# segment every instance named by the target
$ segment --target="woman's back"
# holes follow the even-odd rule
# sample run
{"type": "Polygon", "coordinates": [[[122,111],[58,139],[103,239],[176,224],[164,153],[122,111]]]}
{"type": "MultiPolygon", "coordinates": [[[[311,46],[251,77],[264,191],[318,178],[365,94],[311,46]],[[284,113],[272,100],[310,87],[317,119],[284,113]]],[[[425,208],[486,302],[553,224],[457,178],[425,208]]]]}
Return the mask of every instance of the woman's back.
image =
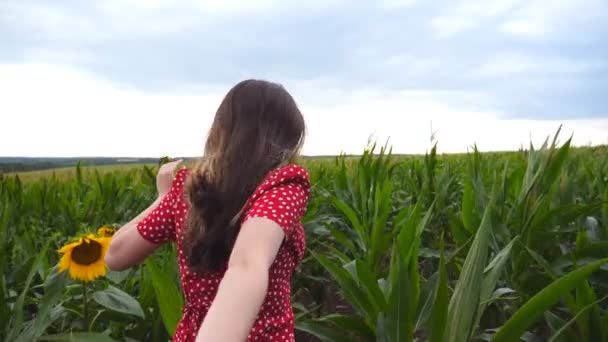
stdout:
{"type": "MultiPolygon", "coordinates": [[[[270,171],[247,201],[240,216],[240,224],[253,217],[264,217],[277,223],[285,233],[285,238],[269,271],[268,291],[248,338],[252,341],[293,341],[293,315],[290,299],[290,285],[293,272],[302,259],[305,248],[305,239],[301,219],[305,212],[310,192],[309,176],[306,170],[300,166],[290,164],[270,171]]],[[[174,341],[194,341],[207,312],[213,302],[227,267],[227,262],[217,271],[206,271],[199,274],[190,270],[185,256],[181,237],[185,228],[190,207],[183,190],[190,171],[183,167],[177,173],[168,193],[162,200],[159,206],[136,226],[142,237],[156,245],[169,241],[176,241],[178,248],[178,256],[182,285],[186,301],[182,317],[174,337],[174,341]]]]}
{"type": "Polygon", "coordinates": [[[172,240],[177,243],[182,285],[187,302],[175,336],[175,341],[242,341],[247,338],[254,341],[294,340],[294,325],[290,299],[290,281],[295,267],[301,261],[304,251],[304,233],[301,222],[308,200],[310,186],[307,172],[301,167],[291,164],[299,155],[305,136],[304,118],[292,96],[280,84],[259,80],[244,80],[230,89],[220,104],[208,133],[202,158],[190,170],[182,169],[174,176],[175,162],[161,166],[157,179],[158,199],[148,208],[116,233],[106,255],[106,262],[111,269],[121,270],[138,263],[154,252],[162,243],[172,240]]]}

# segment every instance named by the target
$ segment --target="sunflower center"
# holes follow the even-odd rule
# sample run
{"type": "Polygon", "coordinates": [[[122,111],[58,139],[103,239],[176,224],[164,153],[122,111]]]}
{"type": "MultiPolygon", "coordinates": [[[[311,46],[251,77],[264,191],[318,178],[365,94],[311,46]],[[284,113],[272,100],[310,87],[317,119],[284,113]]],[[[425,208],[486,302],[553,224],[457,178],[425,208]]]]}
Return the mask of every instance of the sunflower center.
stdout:
{"type": "Polygon", "coordinates": [[[94,240],[84,239],[81,244],[75,247],[72,251],[71,256],[73,261],[78,264],[83,265],[88,265],[92,264],[96,262],[100,259],[102,252],[102,247],[100,243],[94,240]]]}

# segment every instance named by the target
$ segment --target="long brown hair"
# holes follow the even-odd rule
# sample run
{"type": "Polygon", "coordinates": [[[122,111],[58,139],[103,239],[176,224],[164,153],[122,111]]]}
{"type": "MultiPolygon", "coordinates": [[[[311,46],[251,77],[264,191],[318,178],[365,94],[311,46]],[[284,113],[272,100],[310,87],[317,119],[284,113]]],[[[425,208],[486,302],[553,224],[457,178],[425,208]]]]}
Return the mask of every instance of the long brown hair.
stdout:
{"type": "Polygon", "coordinates": [[[269,171],[291,161],[298,155],[304,139],[305,131],[304,119],[293,98],[281,85],[261,80],[246,80],[235,85],[227,94],[219,106],[207,138],[203,158],[194,168],[186,181],[185,190],[190,207],[182,242],[188,265],[194,272],[215,271],[222,269],[227,261],[240,228],[239,220],[243,207],[258,185],[269,171]]]}

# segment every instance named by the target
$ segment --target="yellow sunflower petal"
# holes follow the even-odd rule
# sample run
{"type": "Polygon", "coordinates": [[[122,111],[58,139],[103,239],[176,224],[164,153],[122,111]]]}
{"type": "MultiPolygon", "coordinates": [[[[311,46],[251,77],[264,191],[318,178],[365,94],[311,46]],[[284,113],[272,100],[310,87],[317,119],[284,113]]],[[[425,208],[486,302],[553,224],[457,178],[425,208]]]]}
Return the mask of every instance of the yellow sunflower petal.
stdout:
{"type": "Polygon", "coordinates": [[[116,231],[114,228],[106,226],[101,226],[97,231],[97,235],[98,235],[101,237],[109,237],[113,236],[116,231]]]}
{"type": "Polygon", "coordinates": [[[82,239],[79,239],[79,240],[75,242],[69,243],[61,247],[58,251],[60,253],[65,253],[80,245],[82,243],[82,239]]]}
{"type": "Polygon", "coordinates": [[[81,238],[76,242],[70,243],[62,247],[59,252],[64,254],[61,259],[58,266],[60,271],[69,270],[69,274],[72,279],[88,282],[106,274],[105,254],[112,238],[98,238],[93,234],[89,234],[81,238]]]}
{"type": "Polygon", "coordinates": [[[62,272],[69,268],[70,264],[70,257],[69,253],[67,253],[60,258],[60,261],[58,267],[59,272],[62,272]]]}

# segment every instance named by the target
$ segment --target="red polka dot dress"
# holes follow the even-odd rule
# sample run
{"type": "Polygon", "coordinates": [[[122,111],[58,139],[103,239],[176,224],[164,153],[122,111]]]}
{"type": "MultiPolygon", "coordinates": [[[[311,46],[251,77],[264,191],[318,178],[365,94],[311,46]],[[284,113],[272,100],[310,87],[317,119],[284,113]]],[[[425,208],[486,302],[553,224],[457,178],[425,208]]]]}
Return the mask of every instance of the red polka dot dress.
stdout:
{"type": "MultiPolygon", "coordinates": [[[[264,217],[274,221],[285,231],[285,239],[270,269],[267,293],[259,313],[248,337],[248,341],[294,341],[294,318],[290,300],[291,296],[290,281],[295,268],[302,260],[305,248],[305,238],[301,219],[305,212],[310,192],[309,176],[306,170],[300,166],[292,164],[271,170],[259,185],[247,202],[241,219],[241,224],[251,217],[264,217]]],[[[184,192],[184,184],[189,171],[184,167],[178,171],[169,191],[161,200],[157,207],[138,223],[137,229],[143,238],[157,244],[172,241],[177,243],[178,257],[182,287],[186,300],[182,316],[172,341],[195,341],[196,335],[216,294],[221,280],[225,272],[225,265],[222,272],[208,272],[197,274],[189,270],[180,240],[181,232],[184,228],[189,208],[184,192]]]]}

